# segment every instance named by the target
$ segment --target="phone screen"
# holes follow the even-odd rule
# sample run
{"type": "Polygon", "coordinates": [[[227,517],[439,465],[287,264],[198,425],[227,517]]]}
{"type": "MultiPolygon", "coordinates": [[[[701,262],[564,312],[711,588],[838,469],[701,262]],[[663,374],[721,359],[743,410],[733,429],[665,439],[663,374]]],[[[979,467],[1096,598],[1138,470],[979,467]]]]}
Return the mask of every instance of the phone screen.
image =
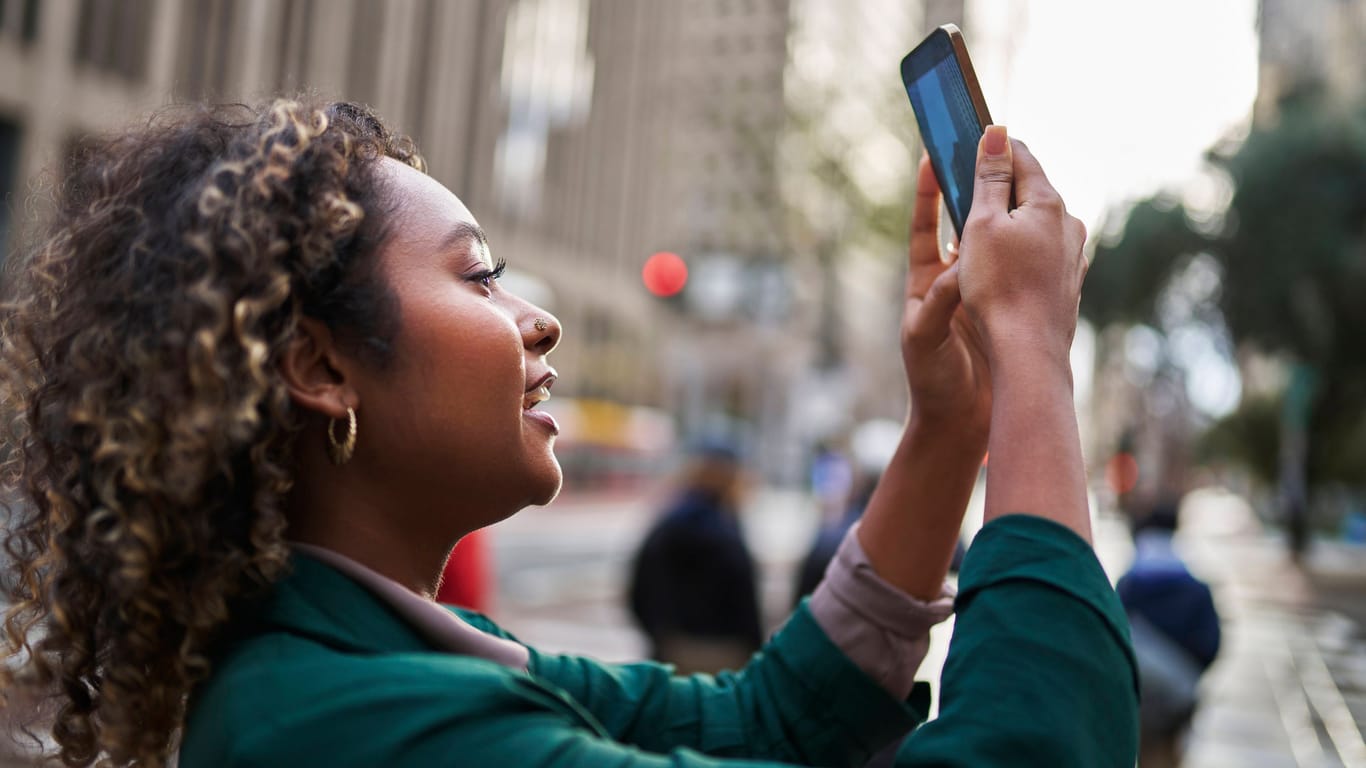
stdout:
{"type": "Polygon", "coordinates": [[[903,80],[915,113],[923,142],[929,154],[951,218],[960,237],[972,202],[977,148],[984,131],[984,120],[989,121],[969,62],[966,77],[949,31],[940,27],[903,59],[901,67],[903,80]]]}

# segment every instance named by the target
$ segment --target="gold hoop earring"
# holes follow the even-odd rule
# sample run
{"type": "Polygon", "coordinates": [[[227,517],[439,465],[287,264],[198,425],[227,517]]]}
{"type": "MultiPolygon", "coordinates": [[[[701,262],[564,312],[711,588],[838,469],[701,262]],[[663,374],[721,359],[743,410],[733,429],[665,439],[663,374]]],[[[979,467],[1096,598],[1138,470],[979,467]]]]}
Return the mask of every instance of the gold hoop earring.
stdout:
{"type": "Polygon", "coordinates": [[[351,459],[354,453],[357,439],[357,423],[354,410],[348,406],[347,410],[348,418],[348,426],[345,440],[339,443],[334,435],[335,419],[330,419],[327,427],[328,449],[329,455],[333,463],[338,466],[343,465],[351,459]]]}

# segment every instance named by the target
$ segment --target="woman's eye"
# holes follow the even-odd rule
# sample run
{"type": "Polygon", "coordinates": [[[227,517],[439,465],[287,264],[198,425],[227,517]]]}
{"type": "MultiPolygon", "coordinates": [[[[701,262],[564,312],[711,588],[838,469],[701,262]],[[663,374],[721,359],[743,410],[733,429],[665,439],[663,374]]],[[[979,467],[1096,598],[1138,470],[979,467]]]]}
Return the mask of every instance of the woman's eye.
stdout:
{"type": "Polygon", "coordinates": [[[504,273],[506,269],[506,261],[500,260],[492,269],[481,271],[470,276],[469,279],[482,285],[483,287],[491,289],[493,283],[499,279],[504,273]]]}

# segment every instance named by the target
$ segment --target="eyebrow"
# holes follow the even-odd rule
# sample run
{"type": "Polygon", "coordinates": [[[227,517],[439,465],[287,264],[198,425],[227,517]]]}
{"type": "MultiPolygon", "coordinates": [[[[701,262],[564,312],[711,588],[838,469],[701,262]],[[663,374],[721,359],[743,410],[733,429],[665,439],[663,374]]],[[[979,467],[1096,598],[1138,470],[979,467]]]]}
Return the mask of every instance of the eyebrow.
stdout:
{"type": "Polygon", "coordinates": [[[442,240],[442,248],[451,249],[471,239],[476,241],[487,249],[488,245],[487,237],[483,229],[477,225],[466,222],[458,222],[442,240]]]}

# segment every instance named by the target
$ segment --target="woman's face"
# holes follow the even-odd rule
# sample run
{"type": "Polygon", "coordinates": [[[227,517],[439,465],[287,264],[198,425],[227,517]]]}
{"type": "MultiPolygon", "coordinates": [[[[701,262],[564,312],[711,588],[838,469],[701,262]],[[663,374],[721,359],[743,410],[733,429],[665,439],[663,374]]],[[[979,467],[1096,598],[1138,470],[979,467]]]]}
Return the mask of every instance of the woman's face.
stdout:
{"type": "Polygon", "coordinates": [[[378,254],[380,274],[399,301],[399,322],[391,363],[382,369],[364,368],[357,379],[359,435],[357,457],[364,451],[368,470],[397,494],[410,512],[444,515],[468,509],[474,525],[484,525],[528,505],[548,503],[558,492],[562,473],[552,450],[558,428],[548,414],[536,408],[556,378],[546,358],[559,341],[559,322],[547,312],[503,290],[490,274],[496,265],[476,221],[462,202],[436,180],[394,160],[384,159],[377,170],[394,210],[387,221],[387,237],[378,254]]]}

